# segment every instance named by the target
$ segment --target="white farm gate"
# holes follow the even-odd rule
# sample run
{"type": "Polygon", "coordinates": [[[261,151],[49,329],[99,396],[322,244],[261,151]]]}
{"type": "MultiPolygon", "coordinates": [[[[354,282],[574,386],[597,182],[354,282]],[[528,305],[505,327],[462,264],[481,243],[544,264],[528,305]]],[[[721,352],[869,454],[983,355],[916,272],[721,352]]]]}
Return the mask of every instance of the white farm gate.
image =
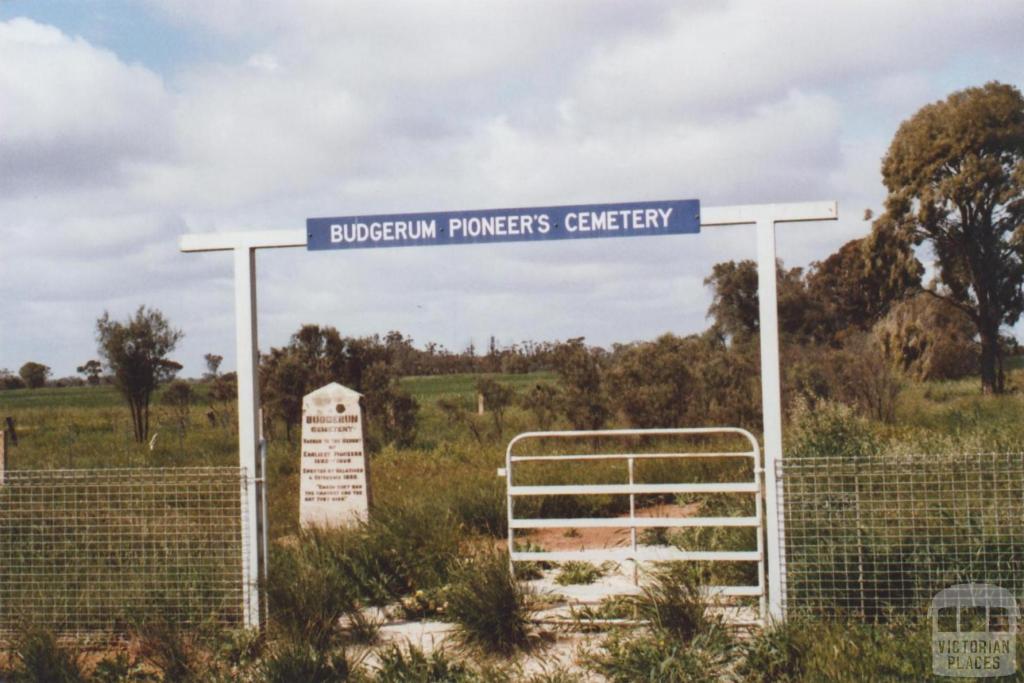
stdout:
{"type": "MultiPolygon", "coordinates": [[[[754,571],[730,573],[753,577],[753,582],[728,585],[716,584],[702,587],[708,597],[756,599],[756,618],[733,618],[733,623],[765,623],[766,605],[761,452],[755,436],[740,428],[673,428],[669,429],[639,429],[527,432],[514,437],[507,446],[505,468],[499,471],[507,480],[508,544],[513,573],[517,562],[565,563],[574,562],[632,564],[635,583],[640,564],[656,562],[745,563],[754,571]],[[628,512],[617,516],[549,517],[533,506],[534,515],[524,516],[517,509],[516,500],[562,497],[606,496],[628,498],[628,512]],[[661,542],[643,544],[637,530],[698,529],[753,528],[752,547],[741,549],[705,549],[661,542]],[[529,544],[523,546],[516,535],[548,529],[596,529],[629,530],[628,544],[596,548],[544,550],[529,544]],[[622,463],[622,471],[606,470],[618,483],[575,483],[551,482],[551,477],[527,477],[519,471],[530,463],[581,463],[622,463]],[[746,467],[714,468],[715,473],[736,475],[736,480],[651,482],[638,475],[638,464],[652,462],[718,464],[745,460],[746,467]],[[727,506],[736,514],[704,514],[703,505],[695,505],[697,514],[680,514],[680,506],[638,505],[638,498],[713,496],[742,496],[744,504],[727,506]],[[663,448],[661,443],[668,437],[700,438],[710,450],[663,448]],[[630,441],[632,445],[651,444],[651,449],[635,448],[623,453],[595,447],[610,440],[630,441]],[[721,448],[722,437],[740,437],[745,443],[743,450],[721,448]],[[573,452],[554,452],[571,443],[573,452]],[[665,514],[666,508],[677,514],[665,514]]],[[[709,467],[690,468],[692,474],[712,471],[709,467]]]]}

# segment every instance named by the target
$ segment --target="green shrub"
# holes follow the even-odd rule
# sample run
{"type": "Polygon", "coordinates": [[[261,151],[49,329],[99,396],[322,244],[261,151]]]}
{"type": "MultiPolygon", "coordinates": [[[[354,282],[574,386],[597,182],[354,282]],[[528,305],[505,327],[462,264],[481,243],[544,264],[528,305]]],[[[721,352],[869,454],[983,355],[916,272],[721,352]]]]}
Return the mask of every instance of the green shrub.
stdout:
{"type": "Polygon", "coordinates": [[[11,680],[38,683],[74,683],[86,681],[78,656],[59,644],[51,631],[29,628],[17,638],[13,646],[14,671],[11,680]]]}
{"type": "MultiPolygon", "coordinates": [[[[530,581],[542,578],[544,571],[551,569],[554,565],[548,562],[528,561],[516,562],[515,569],[515,574],[516,578],[522,581],[530,581]]],[[[516,551],[527,552],[545,552],[545,548],[528,541],[524,543],[514,542],[514,548],[516,551]]]]}
{"type": "Polygon", "coordinates": [[[452,482],[448,506],[455,518],[467,528],[478,533],[500,538],[507,534],[507,515],[505,482],[493,476],[493,468],[488,468],[476,476],[468,475],[452,482]]]}
{"type": "Polygon", "coordinates": [[[478,647],[486,652],[507,655],[529,647],[533,640],[531,592],[511,576],[507,554],[490,551],[480,553],[460,563],[455,570],[449,597],[449,612],[457,627],[457,634],[464,644],[478,647]]]}

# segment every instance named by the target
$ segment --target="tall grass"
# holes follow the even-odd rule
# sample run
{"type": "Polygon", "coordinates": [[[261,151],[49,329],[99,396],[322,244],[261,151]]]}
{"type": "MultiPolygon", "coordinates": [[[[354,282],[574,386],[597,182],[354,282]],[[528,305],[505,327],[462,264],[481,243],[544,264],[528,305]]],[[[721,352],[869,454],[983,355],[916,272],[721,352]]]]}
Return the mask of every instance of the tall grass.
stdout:
{"type": "Polygon", "coordinates": [[[324,651],[342,640],[341,618],[347,615],[356,628],[367,626],[358,612],[366,604],[383,605],[421,589],[435,588],[446,582],[451,564],[459,555],[463,540],[459,527],[441,508],[421,506],[402,508],[381,507],[368,522],[356,527],[329,530],[311,529],[286,542],[278,543],[272,550],[268,592],[271,618],[284,636],[294,641],[310,643],[324,651]]]}
{"type": "Polygon", "coordinates": [[[527,649],[537,641],[532,624],[533,608],[531,591],[523,585],[517,582],[510,573],[508,554],[489,551],[482,551],[461,562],[455,570],[449,597],[449,614],[457,626],[457,633],[463,644],[481,649],[485,652],[508,656],[518,651],[527,649]]]}
{"type": "Polygon", "coordinates": [[[931,636],[928,624],[917,621],[898,621],[882,626],[853,622],[832,621],[824,622],[795,618],[755,634],[743,644],[737,670],[742,680],[752,683],[774,683],[778,682],[807,683],[826,681],[841,683],[859,683],[863,681],[908,681],[947,680],[933,676],[931,668],[931,636]]]}
{"type": "Polygon", "coordinates": [[[646,620],[648,626],[616,631],[604,639],[595,650],[588,651],[586,659],[589,668],[613,682],[651,681],[684,682],[721,680],[730,674],[735,664],[737,644],[720,619],[712,614],[700,591],[698,577],[686,566],[672,563],[661,567],[648,579],[640,596],[630,600],[634,614],[646,620]]]}

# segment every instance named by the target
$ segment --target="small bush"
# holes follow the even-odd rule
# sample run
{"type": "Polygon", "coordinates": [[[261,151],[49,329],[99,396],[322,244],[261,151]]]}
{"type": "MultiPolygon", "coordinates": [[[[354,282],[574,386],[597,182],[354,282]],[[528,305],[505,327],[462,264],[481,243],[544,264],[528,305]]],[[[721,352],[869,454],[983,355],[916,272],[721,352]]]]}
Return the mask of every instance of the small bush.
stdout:
{"type": "Polygon", "coordinates": [[[590,563],[586,562],[571,561],[562,564],[558,574],[555,579],[555,583],[559,585],[585,585],[592,584],[604,575],[604,571],[600,568],[590,563]]]}
{"type": "Polygon", "coordinates": [[[549,670],[546,669],[522,679],[522,683],[584,683],[585,680],[581,674],[564,667],[556,667],[549,670]]]}
{"type": "Polygon", "coordinates": [[[507,553],[483,552],[459,564],[454,573],[449,599],[450,615],[457,625],[457,633],[464,644],[478,647],[486,652],[507,655],[529,647],[533,639],[531,593],[514,579],[510,573],[507,553]]]}
{"type": "Polygon", "coordinates": [[[873,332],[884,350],[886,360],[910,377],[921,381],[962,378],[978,372],[980,365],[980,346],[975,340],[976,328],[967,314],[930,293],[921,293],[914,297],[900,302],[875,326],[873,332]]]}
{"type": "Polygon", "coordinates": [[[41,683],[72,683],[83,682],[87,680],[84,674],[78,657],[60,645],[51,631],[37,629],[28,629],[14,642],[13,655],[15,665],[12,680],[41,683]]]}

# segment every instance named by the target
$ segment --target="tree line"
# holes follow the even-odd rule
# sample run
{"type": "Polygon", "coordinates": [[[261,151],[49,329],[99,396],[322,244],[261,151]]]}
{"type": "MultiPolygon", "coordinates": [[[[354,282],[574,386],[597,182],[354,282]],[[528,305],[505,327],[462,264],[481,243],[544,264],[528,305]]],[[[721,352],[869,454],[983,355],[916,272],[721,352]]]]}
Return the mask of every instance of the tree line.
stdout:
{"type": "MultiPolygon", "coordinates": [[[[887,194],[882,215],[865,214],[871,230],[807,269],[778,267],[778,303],[786,398],[833,399],[856,405],[878,419],[891,419],[902,378],[937,379],[979,374],[981,392],[999,394],[1006,390],[1005,356],[1020,351],[1015,339],[1006,333],[1024,310],[1024,98],[1017,88],[995,82],[953,93],[947,99],[926,106],[900,125],[880,167],[887,194]],[[933,277],[926,283],[922,254],[931,258],[933,277]]],[[[300,419],[302,395],[333,380],[364,393],[372,441],[408,445],[414,437],[418,405],[397,383],[401,376],[458,373],[520,373],[553,369],[561,379],[559,388],[540,384],[522,401],[543,427],[559,415],[575,428],[598,428],[616,416],[640,427],[688,423],[756,424],[760,416],[757,269],[752,261],[728,261],[714,265],[704,283],[713,291],[707,331],[684,337],[665,335],[653,341],[613,345],[610,350],[587,346],[583,337],[561,342],[527,342],[501,348],[492,337],[483,355],[472,345],[458,353],[431,342],[421,349],[399,331],[371,337],[343,337],[333,326],[303,325],[285,345],[260,357],[260,382],[269,423],[280,422],[288,438],[300,419]]],[[[137,439],[146,438],[151,395],[158,385],[173,379],[181,366],[167,358],[182,336],[159,312],[142,307],[127,321],[114,321],[105,313],[97,322],[99,360],[89,360],[77,369],[87,383],[113,382],[129,402],[137,439]]],[[[49,367],[29,361],[16,374],[0,370],[0,387],[41,386],[48,382],[49,367]]],[[[498,383],[485,381],[477,387],[498,410],[516,399],[498,383]]],[[[221,397],[234,389],[228,377],[218,375],[219,357],[209,353],[207,378],[221,397]]],[[[458,404],[439,404],[451,421],[466,421],[458,404]]]]}

